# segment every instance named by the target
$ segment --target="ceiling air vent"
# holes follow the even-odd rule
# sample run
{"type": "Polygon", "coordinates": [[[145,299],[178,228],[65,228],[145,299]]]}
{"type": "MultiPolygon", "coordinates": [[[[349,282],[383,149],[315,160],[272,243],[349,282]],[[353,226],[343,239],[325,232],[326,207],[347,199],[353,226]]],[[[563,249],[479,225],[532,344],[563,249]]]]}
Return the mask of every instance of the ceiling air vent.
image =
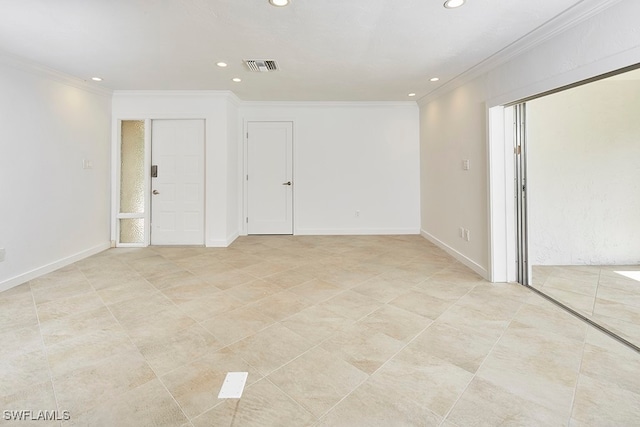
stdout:
{"type": "Polygon", "coordinates": [[[256,72],[269,72],[278,70],[278,63],[274,60],[244,60],[249,70],[256,72]]]}

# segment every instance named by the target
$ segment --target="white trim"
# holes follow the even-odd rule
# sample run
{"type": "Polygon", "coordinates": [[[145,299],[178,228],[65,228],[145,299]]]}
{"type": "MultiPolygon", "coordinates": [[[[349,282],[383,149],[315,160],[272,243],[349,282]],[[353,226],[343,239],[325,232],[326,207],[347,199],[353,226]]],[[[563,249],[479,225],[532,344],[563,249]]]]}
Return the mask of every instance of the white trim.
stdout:
{"type": "Polygon", "coordinates": [[[241,106],[244,107],[291,107],[289,108],[298,107],[355,107],[359,108],[366,107],[388,107],[392,106],[401,107],[408,107],[415,108],[418,104],[414,101],[242,101],[241,106]]]}
{"type": "Polygon", "coordinates": [[[135,111],[134,112],[128,111],[117,111],[114,120],[190,120],[208,120],[202,112],[196,113],[154,113],[135,111]]]}
{"type": "Polygon", "coordinates": [[[235,232],[227,237],[227,247],[231,245],[240,235],[238,231],[235,232]]]}
{"type": "Polygon", "coordinates": [[[228,91],[228,100],[235,106],[239,108],[241,105],[242,107],[243,102],[234,92],[228,91]]]}
{"type": "Polygon", "coordinates": [[[60,83],[95,94],[107,97],[111,97],[113,93],[112,89],[105,88],[96,83],[91,82],[59,71],[31,61],[5,53],[0,53],[0,63],[23,71],[29,72],[60,83]]]}
{"type": "Polygon", "coordinates": [[[429,233],[424,230],[421,230],[420,234],[426,239],[442,249],[449,254],[484,278],[486,280],[490,280],[490,275],[489,271],[474,261],[453,248],[449,246],[429,233]]]}
{"type": "Polygon", "coordinates": [[[152,156],[152,144],[153,120],[148,118],[144,120],[145,131],[144,140],[144,171],[143,175],[144,179],[144,247],[150,246],[151,242],[151,197],[152,199],[151,188],[152,184],[150,170],[151,172],[152,156]]]}
{"type": "Polygon", "coordinates": [[[513,152],[514,142],[513,107],[496,106],[488,109],[488,124],[489,134],[487,138],[488,164],[489,236],[489,261],[490,281],[495,282],[513,282],[517,281],[516,254],[515,215],[514,156],[513,152]]]}
{"type": "Polygon", "coordinates": [[[536,96],[545,92],[561,88],[565,86],[577,83],[631,66],[638,64],[638,58],[640,58],[640,46],[638,46],[615,54],[594,62],[583,65],[543,79],[529,85],[512,90],[506,93],[494,96],[486,102],[490,106],[502,105],[519,101],[525,98],[536,96]]]}
{"type": "Polygon", "coordinates": [[[363,229],[355,228],[331,229],[298,228],[295,234],[298,235],[419,235],[421,231],[417,228],[381,228],[363,229]]]}
{"type": "Polygon", "coordinates": [[[506,227],[507,219],[505,190],[507,172],[506,168],[505,131],[505,114],[504,107],[499,106],[488,109],[488,136],[487,141],[488,177],[489,222],[488,226],[489,234],[489,261],[490,281],[495,282],[508,282],[507,263],[507,232],[506,227]]]}
{"type": "Polygon", "coordinates": [[[214,96],[222,98],[228,97],[235,102],[242,102],[233,92],[226,90],[113,90],[113,96],[116,97],[128,96],[141,97],[150,97],[154,96],[161,97],[167,97],[165,96],[176,97],[180,96],[187,97],[209,97],[214,96]]]}
{"type": "Polygon", "coordinates": [[[511,60],[521,54],[564,32],[621,1],[622,0],[583,0],[546,22],[514,42],[453,78],[431,92],[422,97],[417,101],[420,106],[424,106],[453,89],[462,85],[511,60]]]}
{"type": "Polygon", "coordinates": [[[109,241],[93,247],[86,250],[67,257],[50,263],[4,281],[0,283],[0,292],[4,291],[29,281],[46,274],[101,252],[110,248],[112,243],[109,241]]]}
{"type": "Polygon", "coordinates": [[[206,243],[206,247],[226,248],[227,247],[231,245],[240,235],[238,232],[234,232],[234,233],[230,235],[224,240],[220,239],[216,239],[208,240],[206,243]]]}
{"type": "Polygon", "coordinates": [[[119,174],[120,168],[120,158],[121,124],[120,126],[121,120],[117,118],[112,118],[112,130],[111,135],[112,139],[111,146],[111,164],[110,168],[111,180],[111,228],[110,233],[112,242],[119,242],[118,221],[120,190],[120,178],[119,174]]]}

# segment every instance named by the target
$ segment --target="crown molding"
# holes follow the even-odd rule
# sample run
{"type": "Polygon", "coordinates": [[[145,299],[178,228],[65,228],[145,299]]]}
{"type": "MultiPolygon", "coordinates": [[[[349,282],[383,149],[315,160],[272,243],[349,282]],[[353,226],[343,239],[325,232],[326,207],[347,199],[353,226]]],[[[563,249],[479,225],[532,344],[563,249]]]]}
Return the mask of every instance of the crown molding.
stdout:
{"type": "Polygon", "coordinates": [[[113,90],[113,96],[135,96],[158,97],[166,96],[181,97],[228,97],[237,102],[238,99],[233,92],[226,90],[113,90]]]}
{"type": "Polygon", "coordinates": [[[476,78],[551,39],[611,7],[623,0],[583,0],[549,20],[507,46],[468,69],[422,97],[417,101],[419,106],[423,106],[456,88],[476,78]]]}
{"type": "Polygon", "coordinates": [[[414,101],[242,101],[241,106],[244,107],[388,107],[392,106],[401,107],[416,107],[417,103],[414,101]]]}
{"type": "Polygon", "coordinates": [[[113,90],[98,86],[88,81],[45,66],[32,61],[9,54],[4,52],[0,52],[0,64],[4,65],[40,76],[59,83],[95,94],[105,96],[112,96],[113,90]]]}
{"type": "Polygon", "coordinates": [[[243,101],[233,92],[232,91],[228,91],[228,98],[231,103],[235,106],[238,107],[242,106],[243,101]]]}

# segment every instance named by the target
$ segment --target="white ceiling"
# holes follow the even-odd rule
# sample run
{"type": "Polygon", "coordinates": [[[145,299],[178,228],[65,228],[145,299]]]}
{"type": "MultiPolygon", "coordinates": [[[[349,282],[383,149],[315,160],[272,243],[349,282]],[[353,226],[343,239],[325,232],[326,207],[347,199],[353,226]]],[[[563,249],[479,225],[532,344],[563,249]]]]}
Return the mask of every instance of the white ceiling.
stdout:
{"type": "Polygon", "coordinates": [[[187,90],[231,90],[244,100],[275,100],[388,101],[409,100],[407,93],[414,92],[420,98],[581,1],[575,0],[470,0],[461,9],[449,10],[443,7],[443,0],[293,0],[290,6],[282,8],[271,7],[266,0],[0,0],[0,50],[84,79],[99,75],[104,81],[96,84],[112,89],[187,90]],[[276,59],[282,71],[270,73],[252,73],[245,68],[241,59],[276,59]],[[218,61],[229,62],[227,69],[215,67],[218,61]],[[441,78],[436,84],[428,81],[433,75],[441,78]],[[242,77],[242,83],[231,82],[232,77],[242,77]]]}

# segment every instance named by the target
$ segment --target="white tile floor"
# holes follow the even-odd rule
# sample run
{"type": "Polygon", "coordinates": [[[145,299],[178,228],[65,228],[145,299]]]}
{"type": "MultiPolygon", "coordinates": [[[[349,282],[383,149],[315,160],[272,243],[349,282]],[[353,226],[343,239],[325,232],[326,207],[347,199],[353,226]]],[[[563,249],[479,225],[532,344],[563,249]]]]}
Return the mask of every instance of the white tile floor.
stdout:
{"type": "Polygon", "coordinates": [[[0,294],[0,410],[69,410],[70,421],[0,421],[0,425],[189,426],[477,426],[634,426],[640,423],[640,355],[581,322],[520,285],[488,283],[419,236],[313,237],[242,237],[227,249],[175,248],[116,249],[105,252],[0,294]],[[217,395],[228,371],[249,372],[247,386],[240,400],[218,400],[217,395]]]}
{"type": "Polygon", "coordinates": [[[634,344],[640,347],[640,266],[533,266],[533,284],[536,288],[634,344]]]}

